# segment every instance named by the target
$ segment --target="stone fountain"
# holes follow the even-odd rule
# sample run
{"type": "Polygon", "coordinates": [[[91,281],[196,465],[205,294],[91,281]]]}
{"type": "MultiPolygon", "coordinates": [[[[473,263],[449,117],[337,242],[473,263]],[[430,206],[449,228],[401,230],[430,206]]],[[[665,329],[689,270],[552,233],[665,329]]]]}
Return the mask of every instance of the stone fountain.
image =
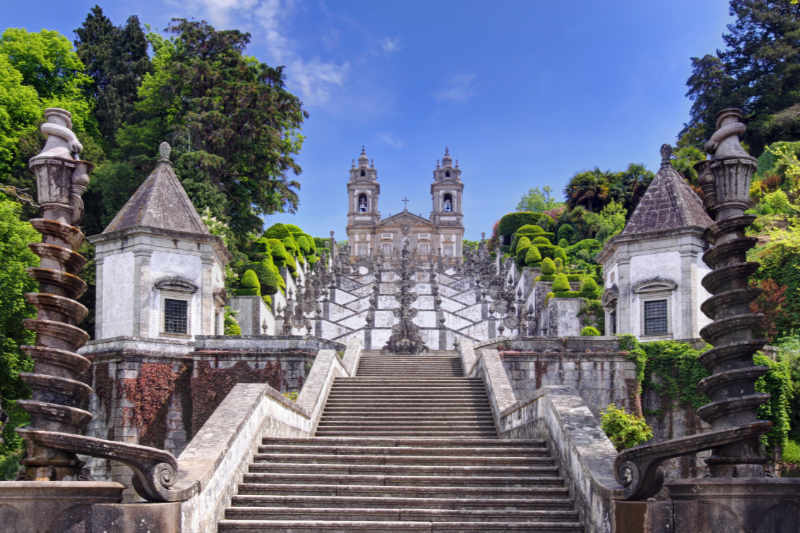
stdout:
{"type": "MultiPolygon", "coordinates": [[[[750,311],[749,305],[761,291],[750,286],[747,279],[758,269],[758,264],[746,260],[746,252],[755,245],[757,239],[746,236],[745,231],[756,217],[744,213],[750,205],[749,191],[751,178],[756,168],[756,161],[742,148],[739,137],[746,130],[739,109],[725,109],[718,114],[716,130],[704,147],[713,157],[698,166],[706,206],[715,222],[708,232],[709,248],[702,258],[713,269],[701,282],[712,295],[700,308],[714,321],[700,331],[702,336],[713,348],[701,355],[701,361],[711,374],[697,385],[711,401],[698,409],[698,415],[711,425],[711,430],[699,434],[632,448],[619,453],[615,465],[617,480],[623,485],[626,501],[646,500],[660,491],[664,480],[660,465],[666,459],[707,450],[713,451],[707,461],[709,476],[701,479],[680,479],[667,484],[668,500],[646,502],[646,511],[633,512],[643,521],[633,524],[629,507],[617,504],[617,525],[628,531],[670,532],[681,531],[725,532],[729,531],[786,533],[796,532],[800,518],[800,479],[768,477],[764,467],[767,461],[760,449],[760,437],[770,429],[772,423],[758,419],[757,408],[770,397],[755,390],[755,381],[767,371],[766,367],[753,365],[753,356],[766,342],[761,336],[763,316],[750,311]]],[[[669,146],[661,148],[669,158],[669,146]]]]}
{"type": "MultiPolygon", "coordinates": [[[[81,197],[88,185],[90,164],[77,158],[83,147],[71,129],[71,114],[63,109],[52,108],[45,111],[45,122],[40,128],[47,140],[43,150],[30,160],[30,167],[36,176],[40,217],[30,222],[42,235],[42,241],[30,246],[41,259],[40,266],[29,271],[39,284],[39,292],[26,294],[26,298],[37,310],[36,318],[26,320],[25,326],[36,333],[36,345],[23,347],[35,363],[33,372],[20,374],[31,390],[31,398],[17,402],[30,414],[31,424],[16,431],[25,439],[26,451],[21,478],[39,484],[34,492],[46,500],[59,500],[66,504],[77,498],[81,501],[119,501],[123,487],[115,483],[79,481],[82,467],[78,454],[121,461],[134,471],[134,487],[141,496],[150,501],[177,501],[186,499],[196,492],[198,484],[188,481],[177,488],[177,461],[169,452],[153,448],[89,437],[83,434],[92,415],[88,408],[92,388],[83,381],[91,362],[76,352],[88,340],[88,334],[78,326],[88,312],[77,300],[87,287],[79,275],[86,261],[77,251],[85,236],[77,226],[84,214],[81,197]]],[[[0,484],[0,503],[15,490],[19,495],[34,489],[23,482],[0,484]]]]}

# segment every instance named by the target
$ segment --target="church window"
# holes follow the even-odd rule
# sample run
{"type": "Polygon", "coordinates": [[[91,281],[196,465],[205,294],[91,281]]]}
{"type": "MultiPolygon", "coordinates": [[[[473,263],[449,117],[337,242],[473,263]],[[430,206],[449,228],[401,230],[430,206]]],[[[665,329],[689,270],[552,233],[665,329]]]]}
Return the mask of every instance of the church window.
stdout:
{"type": "Polygon", "coordinates": [[[653,300],[644,302],[644,335],[660,335],[667,334],[668,330],[667,299],[653,300]]]}
{"type": "Polygon", "coordinates": [[[615,306],[609,313],[609,327],[611,335],[617,335],[617,311],[615,306]]]}
{"type": "Polygon", "coordinates": [[[359,212],[363,213],[367,212],[368,209],[367,196],[363,193],[359,195],[358,200],[358,208],[359,212]]]}
{"type": "Polygon", "coordinates": [[[450,176],[450,172],[449,170],[445,172],[445,176],[449,178],[450,176]]]}
{"type": "Polygon", "coordinates": [[[448,212],[452,212],[453,210],[453,206],[452,195],[448,193],[444,195],[443,206],[443,211],[448,212]]]}
{"type": "Polygon", "coordinates": [[[166,298],[164,300],[164,329],[165,333],[178,334],[187,334],[188,330],[188,301],[166,298]]]}
{"type": "Polygon", "coordinates": [[[365,170],[363,169],[361,169],[360,174],[361,177],[365,177],[366,175],[365,170]]]}

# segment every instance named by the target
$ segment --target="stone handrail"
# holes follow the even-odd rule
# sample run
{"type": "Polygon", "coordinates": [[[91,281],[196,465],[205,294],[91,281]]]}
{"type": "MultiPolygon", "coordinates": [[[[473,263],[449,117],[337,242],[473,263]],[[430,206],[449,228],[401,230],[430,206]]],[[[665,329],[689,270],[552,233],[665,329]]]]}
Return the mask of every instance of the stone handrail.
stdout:
{"type": "Polygon", "coordinates": [[[622,497],[623,489],[616,481],[613,467],[617,452],[601,428],[598,422],[577,392],[566,386],[544,386],[501,413],[499,427],[502,438],[547,437],[552,452],[557,458],[588,531],[592,533],[610,533],[614,530],[613,500],[622,497]]]}
{"type": "Polygon", "coordinates": [[[340,361],[334,350],[321,350],[317,356],[296,402],[291,401],[267,384],[237,384],[225,398],[178,458],[178,486],[195,485],[197,494],[180,504],[181,531],[185,533],[214,532],[240,481],[263,438],[300,437],[311,437],[322,414],[322,409],[335,377],[349,375],[357,368],[361,353],[360,341],[349,342],[344,356],[345,364],[340,361]]]}
{"type": "Polygon", "coordinates": [[[504,439],[546,438],[574,497],[583,520],[589,533],[611,533],[613,529],[613,500],[623,496],[623,488],[615,479],[614,463],[617,452],[600,427],[598,422],[577,392],[565,386],[546,386],[523,398],[518,399],[512,388],[495,343],[487,343],[476,350],[471,342],[465,341],[458,347],[467,376],[483,378],[486,386],[499,434],[504,439]]]}

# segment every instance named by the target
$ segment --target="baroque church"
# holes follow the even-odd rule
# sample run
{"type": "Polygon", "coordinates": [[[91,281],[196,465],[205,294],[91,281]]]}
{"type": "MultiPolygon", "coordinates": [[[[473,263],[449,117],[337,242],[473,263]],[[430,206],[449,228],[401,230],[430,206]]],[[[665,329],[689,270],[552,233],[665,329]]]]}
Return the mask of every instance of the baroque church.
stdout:
{"type": "Polygon", "coordinates": [[[382,219],[379,209],[380,186],[374,162],[370,161],[363,146],[357,162],[353,162],[347,187],[348,194],[347,233],[350,244],[350,257],[354,259],[381,256],[387,258],[397,258],[405,245],[417,256],[426,258],[442,256],[448,262],[455,262],[462,256],[464,231],[462,204],[463,185],[458,161],[454,162],[447,147],[441,162],[437,162],[430,188],[432,207],[430,219],[408,212],[407,207],[400,213],[382,219]]]}

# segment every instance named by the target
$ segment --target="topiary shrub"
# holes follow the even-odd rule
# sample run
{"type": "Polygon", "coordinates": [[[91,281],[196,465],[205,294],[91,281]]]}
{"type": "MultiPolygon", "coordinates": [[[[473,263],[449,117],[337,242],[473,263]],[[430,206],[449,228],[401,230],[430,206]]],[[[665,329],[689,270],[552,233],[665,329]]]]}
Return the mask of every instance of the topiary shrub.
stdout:
{"type": "Polygon", "coordinates": [[[556,257],[554,260],[555,265],[557,273],[558,272],[562,272],[564,268],[564,261],[565,260],[560,257],[556,257]]]}
{"type": "Polygon", "coordinates": [[[224,335],[229,336],[238,336],[242,334],[240,326],[236,318],[236,314],[229,307],[225,307],[224,314],[224,335]]]}
{"type": "Polygon", "coordinates": [[[561,273],[555,275],[552,288],[557,297],[560,296],[559,293],[567,292],[571,291],[571,287],[566,275],[561,273]]]}
{"type": "Polygon", "coordinates": [[[598,299],[601,291],[599,286],[595,281],[593,277],[589,276],[583,276],[580,287],[579,291],[582,297],[589,299],[598,299]]]}
{"type": "Polygon", "coordinates": [[[270,295],[262,295],[262,299],[266,305],[272,308],[272,302],[273,304],[272,296],[270,295]]]}
{"type": "Polygon", "coordinates": [[[515,212],[504,215],[499,221],[497,228],[497,235],[510,236],[516,232],[521,227],[527,225],[537,225],[548,230],[553,228],[554,221],[551,217],[542,213],[524,212],[515,212]]]}
{"type": "Polygon", "coordinates": [[[541,265],[541,270],[543,275],[554,275],[557,271],[555,262],[550,257],[542,259],[541,265]]]}
{"type": "Polygon", "coordinates": [[[538,250],[537,246],[530,246],[527,250],[525,257],[525,265],[529,267],[534,267],[539,265],[542,259],[541,255],[538,250]]]}
{"type": "Polygon", "coordinates": [[[271,237],[268,241],[270,245],[272,253],[273,261],[278,268],[285,267],[293,274],[295,273],[297,268],[296,263],[293,257],[286,249],[282,241],[271,237]]]}
{"type": "Polygon", "coordinates": [[[541,236],[537,236],[532,240],[532,244],[536,244],[536,245],[540,244],[549,245],[552,243],[546,237],[539,235],[541,236]]]}
{"type": "Polygon", "coordinates": [[[245,271],[240,280],[240,287],[236,290],[236,294],[243,296],[261,296],[260,287],[260,283],[257,275],[251,268],[245,271]]]}
{"type": "Polygon", "coordinates": [[[286,224],[276,223],[268,228],[263,234],[265,238],[272,239],[277,239],[281,240],[287,237],[293,237],[293,236],[289,228],[286,224]]]}
{"type": "Polygon", "coordinates": [[[585,327],[581,329],[580,335],[583,336],[599,336],[601,335],[600,331],[596,328],[592,326],[585,326],[585,327]]]}
{"type": "Polygon", "coordinates": [[[524,255],[529,247],[531,246],[531,242],[527,237],[523,236],[517,243],[515,247],[512,252],[519,259],[524,260],[524,255]]]}
{"type": "Polygon", "coordinates": [[[612,403],[602,412],[601,427],[614,445],[618,451],[633,447],[648,441],[653,438],[653,431],[647,423],[644,418],[628,413],[623,409],[619,409],[612,403]]]}
{"type": "Polygon", "coordinates": [[[534,236],[541,235],[547,232],[540,226],[532,224],[527,224],[518,228],[515,233],[517,234],[534,236]]]}
{"type": "Polygon", "coordinates": [[[578,233],[572,225],[568,224],[562,224],[558,229],[556,233],[560,246],[560,241],[564,240],[571,244],[574,243],[578,235],[578,233]]]}

